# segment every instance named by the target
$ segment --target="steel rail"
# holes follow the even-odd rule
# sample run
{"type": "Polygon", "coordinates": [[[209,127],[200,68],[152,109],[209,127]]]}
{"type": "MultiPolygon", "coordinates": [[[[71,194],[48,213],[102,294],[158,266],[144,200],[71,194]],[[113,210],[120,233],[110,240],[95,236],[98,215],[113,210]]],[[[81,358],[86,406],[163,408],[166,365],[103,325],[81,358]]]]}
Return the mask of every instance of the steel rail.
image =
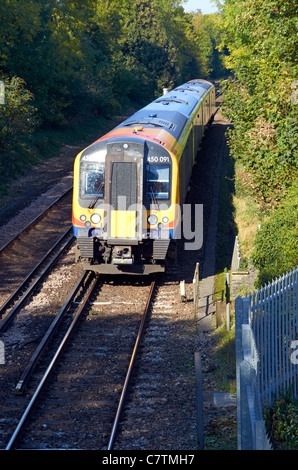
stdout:
{"type": "Polygon", "coordinates": [[[11,295],[4,303],[0,308],[0,317],[2,317],[3,313],[15,299],[29,279],[33,277],[44,262],[47,261],[59,244],[66,238],[66,240],[60,248],[59,250],[30,285],[24,293],[10,311],[3,319],[0,323],[0,333],[4,332],[8,325],[12,320],[21,306],[28,298],[32,293],[38,283],[43,279],[50,269],[62,254],[65,249],[71,244],[74,238],[72,233],[72,227],[69,227],[67,230],[60,238],[52,247],[42,259],[35,267],[26,278],[11,295]]]}
{"type": "Polygon", "coordinates": [[[17,239],[20,235],[31,227],[43,217],[47,211],[48,211],[56,204],[65,197],[67,196],[70,191],[72,191],[73,187],[71,186],[67,191],[57,198],[42,212],[38,215],[26,226],[21,230],[6,243],[0,248],[0,253],[17,239]]]}
{"type": "Polygon", "coordinates": [[[23,391],[37,364],[46,348],[53,335],[57,329],[63,318],[66,312],[75,298],[83,284],[86,278],[86,272],[83,272],[81,276],[71,291],[68,296],[57,315],[55,317],[31,358],[16,386],[14,391],[18,394],[21,394],[23,391]]]}
{"type": "MultiPolygon", "coordinates": [[[[14,432],[7,445],[5,450],[11,450],[20,434],[25,423],[33,407],[36,403],[37,399],[54,367],[56,362],[60,355],[81,314],[85,307],[88,300],[94,289],[96,285],[98,280],[96,275],[92,280],[87,293],[84,299],[80,305],[66,333],[61,342],[48,367],[34,393],[14,432]]],[[[87,276],[93,276],[93,274],[85,271],[79,279],[77,285],[77,289],[81,286],[83,281],[85,280],[87,276]]]]}
{"type": "Polygon", "coordinates": [[[131,377],[136,356],[141,339],[143,334],[148,312],[155,286],[155,279],[151,283],[150,289],[145,308],[143,313],[138,332],[135,344],[133,350],[130,362],[124,383],[121,394],[113,425],[107,449],[112,450],[113,446],[117,433],[119,423],[123,407],[127,394],[129,383],[131,377]]]}

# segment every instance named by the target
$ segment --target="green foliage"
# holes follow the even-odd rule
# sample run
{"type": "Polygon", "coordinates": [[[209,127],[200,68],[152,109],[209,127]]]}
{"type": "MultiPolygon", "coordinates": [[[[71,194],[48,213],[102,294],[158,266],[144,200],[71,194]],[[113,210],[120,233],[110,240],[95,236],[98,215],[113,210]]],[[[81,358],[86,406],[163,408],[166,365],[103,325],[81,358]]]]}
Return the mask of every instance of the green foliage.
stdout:
{"type": "Polygon", "coordinates": [[[17,77],[13,77],[11,80],[7,78],[4,82],[5,88],[5,100],[4,104],[0,106],[0,146],[6,151],[12,148],[18,139],[20,135],[30,132],[36,124],[35,113],[35,108],[31,105],[33,96],[25,87],[25,81],[17,77]]]}
{"type": "Polygon", "coordinates": [[[24,146],[24,137],[31,133],[37,124],[36,110],[32,105],[33,96],[25,87],[24,81],[18,77],[14,77],[11,79],[5,78],[5,103],[0,106],[0,146],[1,150],[0,157],[0,173],[4,176],[13,171],[20,165],[18,153],[22,151],[24,146]]]}
{"type": "Polygon", "coordinates": [[[291,84],[297,76],[298,69],[295,57],[295,48],[297,21],[297,7],[289,0],[272,0],[265,2],[258,0],[246,0],[239,2],[227,0],[224,9],[224,24],[226,28],[225,45],[230,51],[226,59],[227,66],[234,72],[236,78],[226,83],[226,97],[224,107],[225,113],[231,117],[235,128],[230,134],[230,145],[234,157],[244,162],[251,177],[257,197],[267,203],[281,200],[285,191],[297,177],[298,170],[297,139],[296,141],[298,109],[291,102],[291,84]]]}
{"type": "Polygon", "coordinates": [[[182,0],[100,0],[86,0],[83,5],[77,0],[52,0],[45,2],[38,0],[2,0],[0,7],[0,51],[1,69],[8,77],[17,76],[22,78],[33,95],[40,122],[44,127],[67,124],[76,114],[85,115],[92,113],[106,115],[121,111],[121,106],[129,98],[137,99],[140,95],[142,103],[161,93],[163,87],[171,87],[182,80],[208,75],[204,57],[205,53],[201,45],[204,35],[196,33],[192,15],[186,14],[180,4],[182,0]]]}
{"type": "Polygon", "coordinates": [[[298,450],[298,430],[297,426],[298,418],[298,400],[292,399],[287,395],[277,400],[273,406],[265,411],[265,418],[267,429],[268,429],[275,448],[278,450],[298,450]]]}
{"type": "Polygon", "coordinates": [[[251,185],[257,199],[268,208],[277,204],[285,195],[288,189],[298,176],[297,134],[298,128],[298,109],[293,107],[290,111],[282,116],[277,122],[274,110],[269,118],[265,117],[271,102],[266,104],[266,114],[258,95],[249,96],[246,87],[238,82],[229,82],[226,87],[227,93],[225,97],[224,112],[233,120],[234,128],[229,133],[229,142],[232,154],[235,159],[243,163],[250,177],[251,185]]]}
{"type": "Polygon", "coordinates": [[[132,100],[142,105],[161,94],[163,87],[172,87],[182,81],[203,76],[207,79],[209,67],[206,54],[210,57],[212,45],[209,40],[208,53],[200,45],[205,35],[198,34],[193,23],[193,15],[185,13],[180,0],[86,0],[82,3],[77,0],[2,0],[0,4],[0,80],[6,80],[7,105],[0,107],[0,158],[5,159],[7,150],[11,156],[5,170],[10,166],[12,172],[23,165],[21,154],[31,151],[26,147],[23,137],[37,127],[43,130],[63,128],[96,116],[107,118],[121,113],[122,107],[132,100]]]}
{"type": "Polygon", "coordinates": [[[253,264],[259,269],[258,282],[257,280],[258,287],[266,283],[288,271],[294,268],[298,265],[298,185],[297,182],[289,192],[288,196],[272,214],[268,217],[265,220],[256,236],[254,251],[252,257],[253,264]]]}
{"type": "MultiPolygon", "coordinates": [[[[147,99],[153,96],[156,90],[168,85],[172,86],[177,78],[177,62],[174,44],[167,36],[166,30],[159,16],[157,8],[157,1],[153,2],[148,0],[135,0],[125,23],[121,43],[122,54],[126,59],[126,66],[128,70],[133,70],[137,71],[138,84],[142,86],[142,91],[147,99]]],[[[133,92],[136,93],[137,83],[135,82],[136,86],[133,92]]]]}
{"type": "Polygon", "coordinates": [[[297,77],[298,71],[296,56],[297,40],[296,34],[298,23],[297,4],[289,0],[270,0],[266,2],[259,0],[227,0],[222,8],[223,22],[225,32],[222,45],[228,49],[229,54],[226,58],[226,67],[232,71],[233,77],[224,83],[225,91],[223,111],[233,121],[233,128],[229,132],[229,144],[233,158],[246,170],[246,181],[265,220],[256,238],[253,261],[260,270],[258,284],[266,282],[297,265],[297,195],[298,157],[297,151],[298,107],[291,100],[292,90],[291,85],[297,77]]]}
{"type": "Polygon", "coordinates": [[[222,23],[222,19],[221,15],[217,14],[204,15],[197,13],[194,18],[193,22],[197,38],[197,46],[201,52],[201,60],[203,61],[204,73],[206,77],[210,77],[212,79],[225,78],[227,71],[224,65],[224,60],[226,53],[225,49],[220,50],[220,46],[223,34],[222,23]]]}

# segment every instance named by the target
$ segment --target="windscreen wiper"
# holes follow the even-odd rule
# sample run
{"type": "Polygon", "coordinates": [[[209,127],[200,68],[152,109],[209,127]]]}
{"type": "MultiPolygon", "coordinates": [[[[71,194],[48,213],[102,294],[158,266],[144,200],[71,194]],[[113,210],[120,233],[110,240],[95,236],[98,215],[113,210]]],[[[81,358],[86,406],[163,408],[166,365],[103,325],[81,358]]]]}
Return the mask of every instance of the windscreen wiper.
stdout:
{"type": "MultiPolygon", "coordinates": [[[[98,200],[102,198],[103,194],[101,194],[101,191],[103,188],[104,183],[102,182],[101,182],[98,189],[98,193],[99,193],[93,200],[88,207],[89,209],[93,209],[98,201],[98,200]]],[[[97,188],[94,189],[97,191],[97,188]]]]}

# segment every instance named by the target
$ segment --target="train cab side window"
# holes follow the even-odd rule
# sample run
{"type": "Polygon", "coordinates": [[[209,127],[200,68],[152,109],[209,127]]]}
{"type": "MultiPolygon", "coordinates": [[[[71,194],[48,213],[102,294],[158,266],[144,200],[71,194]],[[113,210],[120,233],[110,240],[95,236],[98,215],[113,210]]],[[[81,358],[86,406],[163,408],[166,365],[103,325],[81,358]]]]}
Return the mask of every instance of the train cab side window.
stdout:
{"type": "Polygon", "coordinates": [[[167,200],[170,196],[170,165],[146,164],[146,197],[149,201],[157,199],[159,200],[162,199],[167,200]]]}
{"type": "Polygon", "coordinates": [[[85,199],[88,198],[95,198],[93,197],[101,198],[105,197],[104,196],[105,170],[105,166],[100,163],[95,163],[83,162],[81,168],[81,197],[85,199]]]}

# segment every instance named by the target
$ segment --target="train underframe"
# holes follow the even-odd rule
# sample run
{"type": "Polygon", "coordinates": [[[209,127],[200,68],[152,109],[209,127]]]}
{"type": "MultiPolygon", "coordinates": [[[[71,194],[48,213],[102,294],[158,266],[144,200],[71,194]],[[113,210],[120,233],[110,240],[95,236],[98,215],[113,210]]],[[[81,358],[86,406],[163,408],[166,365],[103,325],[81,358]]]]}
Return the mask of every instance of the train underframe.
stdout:
{"type": "Polygon", "coordinates": [[[76,248],[76,262],[80,262],[85,270],[91,270],[97,273],[104,274],[150,274],[164,272],[168,263],[172,264],[176,262],[177,252],[177,244],[175,240],[165,239],[145,239],[141,241],[137,240],[118,239],[116,240],[102,240],[95,237],[78,237],[76,248]]]}

